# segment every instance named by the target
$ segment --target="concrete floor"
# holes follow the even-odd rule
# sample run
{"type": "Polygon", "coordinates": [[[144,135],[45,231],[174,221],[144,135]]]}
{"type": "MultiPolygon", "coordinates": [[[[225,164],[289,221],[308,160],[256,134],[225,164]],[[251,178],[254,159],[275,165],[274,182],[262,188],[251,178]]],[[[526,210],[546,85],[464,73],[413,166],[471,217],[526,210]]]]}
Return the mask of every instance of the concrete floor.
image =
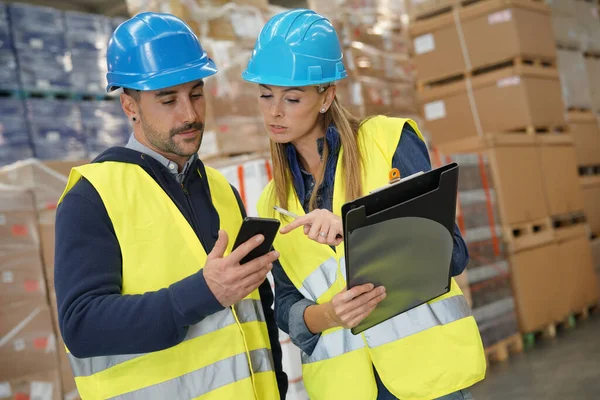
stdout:
{"type": "Polygon", "coordinates": [[[557,333],[558,337],[553,340],[539,340],[534,348],[519,355],[512,355],[507,362],[490,365],[486,379],[471,389],[475,400],[577,400],[600,399],[600,314],[597,312],[586,321],[578,322],[576,329],[557,333]]]}

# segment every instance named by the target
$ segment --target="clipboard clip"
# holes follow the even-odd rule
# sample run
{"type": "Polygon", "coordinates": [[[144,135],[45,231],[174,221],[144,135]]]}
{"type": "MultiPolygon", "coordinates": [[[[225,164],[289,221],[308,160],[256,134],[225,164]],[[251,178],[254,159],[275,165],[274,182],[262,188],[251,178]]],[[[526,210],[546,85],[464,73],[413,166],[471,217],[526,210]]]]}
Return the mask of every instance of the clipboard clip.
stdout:
{"type": "Polygon", "coordinates": [[[389,180],[388,184],[382,187],[373,190],[369,192],[370,194],[382,191],[387,188],[394,185],[404,182],[413,178],[424,174],[423,170],[403,178],[401,178],[399,170],[396,168],[392,168],[388,175],[388,180],[389,180]]]}
{"type": "Polygon", "coordinates": [[[389,183],[390,185],[394,183],[398,182],[401,180],[400,171],[396,168],[392,168],[389,173],[388,177],[389,183]]]}

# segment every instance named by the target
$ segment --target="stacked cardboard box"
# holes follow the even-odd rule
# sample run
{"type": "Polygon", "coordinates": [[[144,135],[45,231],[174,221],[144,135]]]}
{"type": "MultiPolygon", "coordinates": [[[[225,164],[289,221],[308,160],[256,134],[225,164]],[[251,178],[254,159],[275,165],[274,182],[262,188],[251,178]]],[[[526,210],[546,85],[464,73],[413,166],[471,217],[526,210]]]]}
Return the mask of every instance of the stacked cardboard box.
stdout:
{"type": "Polygon", "coordinates": [[[328,17],[336,28],[344,49],[345,64],[349,77],[338,83],[338,96],[344,105],[357,116],[361,117],[380,114],[392,116],[416,117],[417,111],[414,87],[414,65],[410,59],[406,24],[403,19],[404,11],[402,3],[382,0],[358,1],[348,0],[334,2],[312,1],[307,2],[310,8],[328,17]]]}
{"type": "Polygon", "coordinates": [[[1,183],[0,188],[0,319],[0,382],[2,398],[40,398],[58,400],[61,392],[56,347],[57,343],[47,296],[43,267],[40,259],[39,234],[37,224],[37,210],[33,193],[21,187],[1,183]]]}
{"type": "Polygon", "coordinates": [[[0,369],[0,385],[3,389],[10,388],[9,398],[19,399],[24,398],[52,400],[66,399],[75,400],[79,398],[59,329],[53,278],[54,248],[54,220],[56,204],[65,185],[71,167],[86,162],[40,162],[33,159],[0,168],[0,204],[3,209],[0,214],[6,223],[1,225],[0,266],[3,285],[0,295],[2,321],[9,321],[0,328],[0,338],[11,346],[2,347],[9,353],[0,352],[0,365],[10,365],[9,369],[0,369]],[[6,357],[10,357],[11,363],[4,362],[6,357]],[[10,303],[3,301],[10,296],[10,303]],[[18,353],[10,353],[11,349],[18,353]]]}
{"type": "MultiPolygon", "coordinates": [[[[542,3],[524,0],[489,0],[468,4],[431,2],[430,6],[413,7],[414,23],[410,26],[422,113],[434,144],[443,153],[462,160],[463,168],[469,169],[474,156],[488,158],[498,206],[502,237],[507,246],[512,288],[521,332],[532,332],[564,319],[581,305],[576,294],[550,297],[550,293],[555,293],[575,282],[575,276],[590,276],[591,269],[586,261],[590,248],[571,243],[585,237],[585,219],[580,217],[583,210],[583,196],[578,184],[574,145],[566,124],[550,9],[542,3]],[[564,265],[557,262],[562,250],[570,247],[581,256],[582,262],[564,259],[564,265]],[[541,286],[533,282],[543,276],[548,277],[541,286]],[[561,278],[567,268],[573,280],[561,278]]],[[[472,219],[495,215],[488,209],[472,207],[465,215],[472,219]]],[[[570,95],[571,104],[585,104],[582,100],[570,95]]],[[[471,244],[477,255],[482,246],[471,244]]]]}

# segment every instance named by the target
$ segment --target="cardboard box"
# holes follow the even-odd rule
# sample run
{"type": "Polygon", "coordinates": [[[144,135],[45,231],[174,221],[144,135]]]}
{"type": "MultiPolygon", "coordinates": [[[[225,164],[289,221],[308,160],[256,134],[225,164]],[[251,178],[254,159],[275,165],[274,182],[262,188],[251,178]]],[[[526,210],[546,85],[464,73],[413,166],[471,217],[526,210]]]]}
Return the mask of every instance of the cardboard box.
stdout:
{"type": "Polygon", "coordinates": [[[338,97],[344,106],[350,110],[354,115],[361,117],[373,115],[404,116],[417,113],[416,97],[413,84],[401,83],[390,83],[384,80],[370,77],[359,77],[351,81],[347,79],[338,83],[337,88],[337,93],[338,97]]]}
{"type": "Polygon", "coordinates": [[[39,227],[41,247],[41,255],[44,272],[46,279],[47,289],[49,293],[54,293],[54,267],[55,225],[54,223],[56,214],[56,210],[45,210],[40,213],[39,218],[39,227]]]}
{"type": "MultiPolygon", "coordinates": [[[[555,13],[552,13],[552,23],[554,35],[556,43],[565,48],[580,49],[585,36],[585,31],[578,21],[576,16],[572,15],[563,15],[555,13]]],[[[569,7],[573,8],[573,1],[569,1],[569,7]]]]}
{"type": "Polygon", "coordinates": [[[562,284],[561,289],[566,288],[563,293],[569,296],[563,299],[563,301],[568,301],[571,312],[579,312],[583,309],[597,303],[599,298],[592,252],[589,239],[584,235],[565,241],[558,243],[560,261],[564,269],[561,280],[562,284]]]}
{"type": "Polygon", "coordinates": [[[30,301],[42,303],[46,301],[46,287],[43,269],[40,258],[39,248],[36,245],[31,247],[17,247],[10,249],[0,249],[0,304],[9,304],[15,301],[30,301]]]}
{"type": "Polygon", "coordinates": [[[529,128],[543,128],[551,131],[556,127],[565,126],[564,110],[558,73],[555,69],[524,65],[516,65],[471,78],[471,85],[474,103],[469,100],[469,86],[465,80],[459,82],[426,90],[419,94],[420,111],[425,120],[434,144],[439,145],[457,140],[478,136],[478,129],[474,115],[478,115],[483,133],[491,133],[517,131],[524,131],[529,128]]]}
{"type": "Polygon", "coordinates": [[[493,65],[524,55],[545,60],[555,59],[556,53],[550,16],[547,6],[536,2],[517,0],[490,0],[458,8],[459,18],[450,13],[415,23],[409,28],[413,38],[413,49],[419,80],[428,80],[446,77],[472,70],[493,65]],[[464,53],[459,32],[463,32],[464,44],[468,59],[464,60],[464,53]],[[456,26],[457,20],[460,25],[460,29],[456,26]]]}
{"type": "Polygon", "coordinates": [[[410,48],[407,28],[403,22],[394,18],[394,14],[389,14],[385,17],[371,13],[349,13],[344,15],[342,20],[340,29],[336,29],[343,43],[360,42],[383,51],[399,55],[408,55],[410,48]]]}
{"type": "Polygon", "coordinates": [[[594,262],[595,269],[599,274],[600,272],[600,237],[597,237],[597,238],[590,241],[590,245],[592,250],[593,264],[594,262]]]}
{"type": "Polygon", "coordinates": [[[582,211],[584,207],[583,195],[578,177],[577,159],[576,157],[575,148],[572,143],[563,144],[550,142],[542,142],[539,148],[540,154],[541,167],[545,190],[545,197],[547,202],[550,215],[555,216],[575,212],[582,211]]]}
{"type": "Polygon", "coordinates": [[[577,108],[592,109],[592,101],[589,88],[589,82],[587,78],[585,62],[583,55],[580,51],[562,50],[558,50],[557,64],[560,75],[561,85],[564,103],[566,108],[577,108]]]}
{"type": "Polygon", "coordinates": [[[564,285],[559,289],[559,283],[563,277],[564,266],[561,262],[559,250],[557,243],[551,243],[544,246],[530,249],[511,255],[511,263],[512,285],[521,333],[527,333],[534,332],[558,321],[569,314],[569,305],[566,294],[571,292],[571,288],[564,285]]]}
{"type": "Polygon", "coordinates": [[[0,380],[8,378],[23,376],[32,373],[52,370],[58,368],[58,361],[56,351],[56,338],[53,327],[50,309],[46,301],[42,302],[31,302],[24,301],[18,302],[4,303],[0,310],[0,344],[0,380]]]}
{"type": "Polygon", "coordinates": [[[0,398],[8,400],[63,400],[59,374],[58,370],[54,369],[48,371],[24,375],[19,377],[8,379],[0,378],[0,398]]]}
{"type": "MultiPolygon", "coordinates": [[[[441,154],[453,157],[457,154],[483,154],[489,161],[489,168],[491,175],[490,187],[494,189],[494,197],[497,202],[502,224],[506,226],[543,219],[548,216],[548,209],[544,200],[544,187],[542,181],[543,172],[540,166],[538,151],[535,138],[530,135],[487,135],[483,137],[478,137],[437,147],[441,154]]],[[[540,240],[545,241],[552,239],[544,235],[540,240]]]]}
{"type": "Polygon", "coordinates": [[[582,189],[583,193],[584,209],[591,232],[597,235],[600,235],[600,177],[595,177],[591,179],[583,179],[582,189]]]}
{"type": "Polygon", "coordinates": [[[11,249],[22,247],[28,248],[38,246],[39,240],[36,224],[37,219],[35,203],[34,202],[33,193],[26,189],[15,186],[2,184],[0,182],[0,248],[11,249]]]}
{"type": "Polygon", "coordinates": [[[578,166],[591,166],[600,165],[600,129],[597,118],[593,113],[574,112],[570,112],[567,117],[569,125],[569,134],[573,137],[575,147],[577,163],[578,166]]]}
{"type": "Polygon", "coordinates": [[[408,15],[411,21],[414,21],[430,14],[432,14],[438,11],[446,9],[457,3],[457,0],[407,0],[407,9],[408,15]]]}
{"type": "Polygon", "coordinates": [[[353,77],[358,77],[363,76],[375,78],[382,78],[388,81],[395,82],[414,82],[414,66],[407,56],[398,55],[380,50],[360,42],[352,42],[345,52],[345,60],[348,71],[353,77]]]}
{"type": "Polygon", "coordinates": [[[205,131],[202,145],[199,152],[200,157],[207,158],[226,155],[229,156],[241,154],[268,151],[270,147],[270,142],[261,118],[245,118],[241,117],[237,118],[231,117],[229,121],[220,121],[215,131],[205,131]]]}
{"type": "Polygon", "coordinates": [[[594,111],[600,111],[600,58],[593,58],[589,57],[585,59],[586,72],[588,79],[589,85],[592,102],[592,107],[594,111]]]}

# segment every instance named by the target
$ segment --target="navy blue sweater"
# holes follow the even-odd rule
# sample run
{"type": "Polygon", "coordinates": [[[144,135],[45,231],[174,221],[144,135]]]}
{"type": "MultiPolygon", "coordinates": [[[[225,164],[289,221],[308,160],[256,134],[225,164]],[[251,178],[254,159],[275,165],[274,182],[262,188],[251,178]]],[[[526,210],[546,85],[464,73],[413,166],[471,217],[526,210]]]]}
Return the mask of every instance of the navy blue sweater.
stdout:
{"type": "MultiPolygon", "coordinates": [[[[88,180],[82,179],[69,192],[58,207],[56,219],[55,272],[55,283],[60,329],[65,343],[73,355],[80,358],[99,356],[153,352],[169,348],[183,341],[189,327],[223,308],[208,288],[202,270],[164,289],[139,295],[122,295],[122,256],[112,223],[98,193],[88,180]]],[[[199,159],[191,167],[181,186],[167,169],[152,157],[121,147],[109,149],[93,162],[116,161],[140,165],[167,193],[191,225],[207,253],[213,248],[218,236],[219,216],[211,201],[209,185],[194,171],[198,170],[206,177],[204,165],[199,159]]],[[[288,384],[287,377],[282,368],[282,353],[272,308],[273,296],[269,283],[266,279],[259,289],[266,318],[281,398],[285,398],[288,384]]],[[[237,198],[242,216],[246,216],[245,209],[237,191],[231,187],[237,198]]],[[[175,264],[163,268],[178,268],[175,264]]]]}

